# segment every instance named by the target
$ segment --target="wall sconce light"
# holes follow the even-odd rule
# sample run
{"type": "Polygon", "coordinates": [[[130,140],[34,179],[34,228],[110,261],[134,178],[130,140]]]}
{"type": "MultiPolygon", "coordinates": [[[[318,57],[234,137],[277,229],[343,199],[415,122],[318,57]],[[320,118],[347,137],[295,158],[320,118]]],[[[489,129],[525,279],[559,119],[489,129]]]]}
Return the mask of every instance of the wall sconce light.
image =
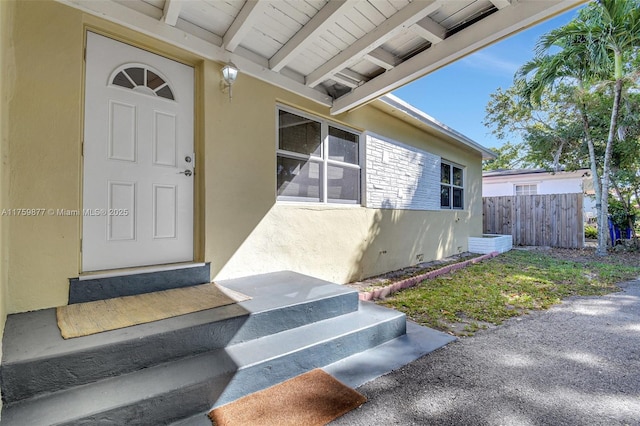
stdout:
{"type": "Polygon", "coordinates": [[[235,82],[237,78],[238,74],[238,68],[231,62],[227,63],[222,69],[223,83],[224,83],[223,92],[228,88],[229,100],[231,103],[232,95],[232,86],[235,82]]]}

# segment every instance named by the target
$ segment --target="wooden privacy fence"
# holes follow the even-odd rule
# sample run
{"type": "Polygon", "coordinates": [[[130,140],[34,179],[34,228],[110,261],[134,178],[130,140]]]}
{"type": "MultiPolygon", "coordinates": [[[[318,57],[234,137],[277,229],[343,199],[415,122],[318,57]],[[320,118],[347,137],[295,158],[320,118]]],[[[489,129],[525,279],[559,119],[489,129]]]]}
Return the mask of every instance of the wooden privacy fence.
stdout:
{"type": "Polygon", "coordinates": [[[512,235],[514,245],[545,246],[568,248],[584,248],[583,197],[583,193],[561,194],[483,197],[483,232],[487,234],[497,234],[512,235]]]}

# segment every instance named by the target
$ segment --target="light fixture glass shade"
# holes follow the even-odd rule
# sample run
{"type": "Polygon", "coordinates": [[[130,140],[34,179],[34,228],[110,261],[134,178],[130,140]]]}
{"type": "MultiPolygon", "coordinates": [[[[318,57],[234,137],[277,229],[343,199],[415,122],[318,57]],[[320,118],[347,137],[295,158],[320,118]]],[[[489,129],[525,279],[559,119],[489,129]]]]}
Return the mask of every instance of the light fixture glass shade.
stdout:
{"type": "Polygon", "coordinates": [[[223,67],[222,72],[223,78],[226,84],[230,86],[234,83],[236,79],[238,74],[238,70],[236,66],[232,63],[231,62],[229,63],[223,67]]]}

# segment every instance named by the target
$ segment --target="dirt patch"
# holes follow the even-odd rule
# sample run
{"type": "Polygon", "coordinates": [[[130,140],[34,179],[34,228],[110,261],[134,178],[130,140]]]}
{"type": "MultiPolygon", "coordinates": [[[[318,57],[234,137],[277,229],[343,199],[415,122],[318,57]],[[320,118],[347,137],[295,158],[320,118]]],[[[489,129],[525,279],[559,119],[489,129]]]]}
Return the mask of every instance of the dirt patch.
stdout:
{"type": "Polygon", "coordinates": [[[617,249],[611,250],[606,257],[597,255],[595,247],[589,247],[582,249],[568,249],[545,247],[514,247],[514,250],[521,250],[540,251],[557,259],[587,264],[588,263],[601,263],[615,265],[640,266],[640,251],[617,249]]]}

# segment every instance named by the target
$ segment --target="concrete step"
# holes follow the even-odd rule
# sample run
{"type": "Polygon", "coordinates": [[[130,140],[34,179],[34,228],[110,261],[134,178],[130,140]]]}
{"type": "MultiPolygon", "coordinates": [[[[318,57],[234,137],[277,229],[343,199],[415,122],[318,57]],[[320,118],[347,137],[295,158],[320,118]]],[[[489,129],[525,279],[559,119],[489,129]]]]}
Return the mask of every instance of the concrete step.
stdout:
{"type": "Polygon", "coordinates": [[[69,304],[73,304],[119,297],[153,292],[202,284],[210,281],[210,263],[202,264],[189,263],[156,268],[152,271],[147,268],[143,268],[141,273],[137,270],[119,271],[108,273],[98,273],[86,275],[76,278],[69,279],[69,304]]]}
{"type": "Polygon", "coordinates": [[[214,350],[316,322],[354,312],[358,309],[358,295],[353,290],[324,281],[291,272],[274,273],[220,282],[220,284],[253,297],[248,301],[150,323],[68,340],[62,339],[56,323],[55,310],[51,309],[8,316],[3,341],[3,359],[1,369],[3,402],[10,403],[38,395],[70,388],[182,358],[214,350]]]}
{"type": "Polygon", "coordinates": [[[405,315],[364,301],[357,311],[302,326],[194,356],[173,361],[119,376],[5,405],[2,416],[2,426],[25,425],[124,425],[171,424],[207,411],[212,408],[273,385],[315,368],[322,367],[357,353],[362,352],[403,335],[406,329],[405,315]]]}
{"type": "Polygon", "coordinates": [[[212,424],[211,420],[207,417],[208,412],[204,413],[199,413],[185,419],[182,419],[170,424],[170,426],[211,426],[212,424]]]}
{"type": "MultiPolygon", "coordinates": [[[[321,368],[349,387],[358,388],[364,384],[399,368],[425,355],[438,349],[455,340],[454,336],[444,333],[407,321],[407,330],[406,334],[367,350],[352,355],[325,366],[321,368]]],[[[171,426],[211,426],[211,421],[207,418],[208,410],[171,424],[171,426]]]]}

